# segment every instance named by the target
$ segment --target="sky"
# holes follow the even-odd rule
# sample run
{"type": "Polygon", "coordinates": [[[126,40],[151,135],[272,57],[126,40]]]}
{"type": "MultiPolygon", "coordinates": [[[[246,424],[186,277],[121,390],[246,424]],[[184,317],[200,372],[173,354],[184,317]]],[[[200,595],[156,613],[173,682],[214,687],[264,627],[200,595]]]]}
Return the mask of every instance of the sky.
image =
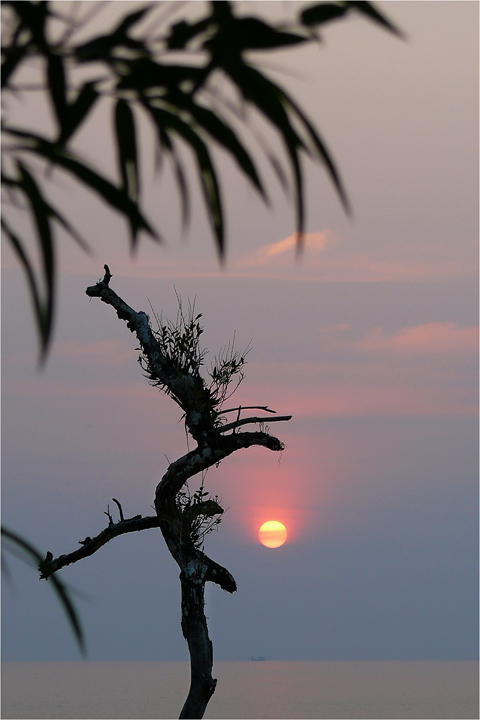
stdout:
{"type": "MultiPolygon", "coordinates": [[[[239,587],[234,596],[208,585],[206,610],[217,660],[247,660],[254,654],[277,660],[473,659],[477,656],[478,534],[478,2],[379,2],[379,6],[409,36],[403,41],[360,18],[330,25],[320,45],[263,58],[269,73],[287,86],[315,122],[339,166],[354,212],[347,218],[322,167],[304,164],[307,181],[307,235],[302,259],[294,257],[294,211],[266,165],[261,166],[273,200],[267,209],[221,154],[217,154],[224,184],[228,239],[226,267],[220,267],[198,194],[195,198],[191,228],[182,234],[178,198],[167,168],[158,181],[151,177],[150,128],[142,128],[147,212],[166,238],[160,246],[143,237],[137,257],[131,259],[125,225],[91,197],[59,177],[53,193],[96,249],[90,257],[60,234],[59,306],[54,342],[46,367],[38,372],[36,339],[23,274],[6,246],[2,255],[2,522],[56,556],[77,549],[79,540],[102,531],[113,496],[119,499],[127,516],[153,514],[154,489],[169,463],[187,450],[178,407],[147,384],[138,365],[135,340],[109,307],[86,297],[84,289],[101,278],[105,261],[113,272],[111,287],[136,309],[176,316],[176,293],[194,300],[205,324],[205,343],[211,358],[234,337],[239,350],[251,344],[245,378],[230,404],[265,405],[293,419],[270,428],[287,446],[280,456],[258,447],[236,453],[207,474],[206,487],[228,508],[218,531],[207,538],[206,553],[231,571],[239,587]],[[273,550],[259,544],[258,527],[269,519],[287,526],[287,543],[273,550]]],[[[74,592],[91,660],[182,660],[188,657],[180,626],[178,570],[157,530],[117,538],[93,556],[61,571],[74,592]]],[[[52,589],[19,561],[7,555],[11,579],[3,578],[3,660],[70,660],[80,655],[52,589]]],[[[83,154],[107,172],[112,170],[106,107],[75,141],[83,154]]],[[[255,11],[282,18],[292,12],[293,2],[255,3],[255,11]]],[[[13,111],[48,126],[46,110],[28,104],[13,111]]]]}

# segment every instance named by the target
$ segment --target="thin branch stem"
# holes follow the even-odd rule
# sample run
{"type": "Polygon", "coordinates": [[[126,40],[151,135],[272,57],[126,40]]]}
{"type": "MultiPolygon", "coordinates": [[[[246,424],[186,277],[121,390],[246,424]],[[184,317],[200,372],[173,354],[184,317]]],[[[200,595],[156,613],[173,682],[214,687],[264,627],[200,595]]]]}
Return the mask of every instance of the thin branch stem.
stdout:
{"type": "Polygon", "coordinates": [[[153,516],[143,517],[139,515],[126,520],[121,520],[117,523],[111,524],[96,536],[92,538],[88,537],[83,541],[79,541],[83,547],[68,554],[61,555],[57,558],[49,560],[47,552],[47,558],[42,564],[40,579],[46,579],[55,572],[64,567],[80,560],[93,554],[113,538],[127,533],[140,531],[146,529],[159,527],[159,520],[157,516],[153,516]]]}
{"type": "Polygon", "coordinates": [[[223,426],[219,428],[219,432],[224,433],[229,430],[234,429],[240,426],[247,424],[271,422],[289,421],[292,417],[292,415],[287,416],[267,417],[253,417],[241,419],[238,420],[223,426]]]}
{"type": "Polygon", "coordinates": [[[275,414],[276,412],[277,411],[271,409],[267,406],[246,406],[242,405],[237,407],[224,410],[222,409],[220,413],[221,415],[231,412],[235,412],[239,410],[252,409],[258,409],[275,414]]]}

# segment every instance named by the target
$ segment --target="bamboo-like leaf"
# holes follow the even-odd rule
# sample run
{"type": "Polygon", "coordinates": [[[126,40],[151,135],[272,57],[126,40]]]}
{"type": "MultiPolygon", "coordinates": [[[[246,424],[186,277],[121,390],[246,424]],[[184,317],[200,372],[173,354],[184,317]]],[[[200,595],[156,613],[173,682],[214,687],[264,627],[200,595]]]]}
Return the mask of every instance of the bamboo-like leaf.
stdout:
{"type": "MultiPolygon", "coordinates": [[[[2,220],[2,228],[9,240],[12,248],[25,272],[27,283],[32,300],[35,321],[39,335],[41,351],[40,358],[41,363],[45,360],[50,341],[49,329],[53,325],[54,293],[51,299],[51,309],[48,297],[49,282],[54,287],[55,264],[52,269],[52,276],[50,280],[47,271],[43,270],[43,283],[47,290],[47,301],[43,300],[39,282],[36,277],[34,266],[27,254],[20,238],[3,217],[2,220]]],[[[42,197],[43,211],[46,216],[57,221],[86,252],[90,252],[90,248],[86,242],[66,218],[42,197]]],[[[18,181],[2,176],[2,183],[19,191],[26,195],[23,181],[18,181]]]]}
{"type": "Polygon", "coordinates": [[[191,24],[188,21],[182,20],[171,26],[169,35],[167,39],[167,47],[171,50],[183,50],[188,42],[206,29],[212,22],[212,17],[208,17],[196,23],[191,24]]]}
{"type": "MultiPolygon", "coordinates": [[[[91,253],[90,247],[83,237],[63,215],[47,201],[43,198],[46,207],[51,216],[60,223],[85,252],[91,253]]],[[[21,183],[17,180],[2,173],[1,176],[1,180],[2,186],[17,190],[22,190],[21,183]]]]}
{"type": "Polygon", "coordinates": [[[4,52],[4,58],[1,65],[1,86],[2,88],[6,87],[12,74],[27,54],[27,48],[23,46],[24,47],[16,47],[8,48],[8,52],[4,52]]]}
{"type": "Polygon", "coordinates": [[[46,56],[47,64],[47,72],[48,88],[53,107],[61,130],[68,125],[68,108],[66,94],[66,84],[63,58],[59,55],[48,51],[46,56]]]}
{"type": "Polygon", "coordinates": [[[55,208],[49,203],[45,201],[46,206],[48,209],[51,217],[57,221],[71,236],[84,251],[89,254],[91,253],[91,249],[89,245],[85,240],[65,217],[55,208]]]}
{"type": "Polygon", "coordinates": [[[108,204],[123,215],[130,222],[132,247],[136,245],[138,234],[142,230],[150,234],[154,239],[159,240],[159,236],[155,229],[150,225],[141,212],[137,203],[131,200],[122,188],[118,188],[105,178],[81,161],[74,155],[43,137],[9,128],[8,133],[23,140],[23,149],[28,150],[48,160],[52,163],[66,170],[92,190],[108,204]]]}
{"type": "Polygon", "coordinates": [[[44,310],[33,266],[28,257],[23,247],[21,240],[8,224],[2,216],[1,223],[1,227],[10,241],[11,245],[25,272],[27,280],[27,284],[31,295],[35,319],[40,338],[42,353],[44,353],[48,345],[48,339],[45,335],[43,322],[44,310]]]}
{"type": "Polygon", "coordinates": [[[266,151],[266,155],[276,175],[279,182],[286,194],[289,186],[288,178],[278,158],[274,154],[274,153],[269,150],[266,151]]]}
{"type": "Polygon", "coordinates": [[[16,15],[17,26],[15,30],[11,44],[2,45],[2,61],[1,84],[2,88],[7,86],[11,76],[21,61],[31,52],[35,52],[38,47],[45,47],[45,24],[47,17],[51,14],[47,3],[21,2],[8,2],[16,15]]]}
{"type": "Polygon", "coordinates": [[[98,98],[98,92],[96,91],[94,82],[87,82],[82,87],[75,101],[69,105],[68,114],[68,122],[63,126],[58,140],[59,144],[64,145],[71,137],[84,120],[98,98]]]}
{"type": "Polygon", "coordinates": [[[45,28],[47,19],[51,14],[48,2],[35,2],[18,1],[8,3],[13,9],[17,16],[21,27],[21,32],[17,32],[17,37],[25,34],[24,31],[29,29],[34,46],[38,48],[45,48],[48,44],[45,35],[45,28]]]}
{"type": "Polygon", "coordinates": [[[136,136],[134,118],[130,105],[123,99],[119,99],[116,104],[115,111],[115,127],[117,147],[117,160],[122,180],[122,185],[128,196],[132,201],[136,202],[139,197],[139,178],[137,162],[137,157],[136,136]]]}
{"type": "Polygon", "coordinates": [[[299,150],[309,150],[293,128],[284,105],[285,97],[278,87],[253,67],[243,64],[242,66],[230,70],[229,74],[244,97],[254,105],[259,111],[263,113],[279,132],[289,156],[294,179],[294,187],[297,222],[297,231],[301,234],[303,230],[304,221],[303,180],[299,162],[299,150]]]}
{"type": "Polygon", "coordinates": [[[243,50],[268,50],[303,43],[309,39],[308,37],[294,33],[279,30],[260,19],[255,17],[234,18],[235,26],[234,30],[236,37],[236,41],[243,50]]]}
{"type": "Polygon", "coordinates": [[[224,225],[220,190],[215,171],[205,144],[201,140],[196,149],[198,163],[201,176],[205,199],[210,218],[215,235],[220,259],[224,260],[225,252],[224,225]]]}
{"type": "Polygon", "coordinates": [[[300,13],[300,19],[301,23],[307,26],[316,26],[343,16],[348,10],[346,3],[320,3],[307,8],[300,13]]]}
{"type": "MultiPolygon", "coordinates": [[[[50,575],[50,580],[66,614],[81,653],[85,656],[85,643],[83,631],[78,614],[74,606],[69,593],[64,583],[54,575],[50,575]]],[[[43,556],[31,543],[21,536],[14,532],[2,526],[1,531],[2,537],[10,541],[13,545],[21,550],[29,560],[41,569],[45,561],[43,556]]]]}
{"type": "Polygon", "coordinates": [[[208,109],[196,104],[192,103],[188,108],[197,123],[202,127],[231,154],[241,169],[260,193],[265,201],[266,195],[254,165],[250,156],[238,139],[234,132],[219,116],[208,109]]]}
{"type": "Polygon", "coordinates": [[[157,126],[160,142],[162,146],[170,155],[172,159],[176,179],[180,194],[181,204],[182,230],[184,230],[189,225],[190,217],[190,203],[188,187],[184,171],[174,144],[168,133],[164,128],[157,126]]]}
{"type": "Polygon", "coordinates": [[[199,66],[167,64],[158,62],[146,57],[141,57],[135,59],[128,64],[128,72],[124,74],[117,84],[117,90],[133,90],[137,92],[145,92],[152,91],[155,96],[161,88],[171,94],[174,99],[175,104],[181,104],[186,96],[179,89],[183,83],[192,83],[198,87],[204,80],[206,76],[206,70],[199,66]]]}
{"type": "Polygon", "coordinates": [[[146,12],[151,9],[151,5],[145,5],[140,9],[132,12],[126,15],[122,20],[115,30],[113,34],[117,35],[121,35],[125,34],[127,30],[142,19],[146,12]]]}
{"type": "Polygon", "coordinates": [[[241,74],[235,76],[234,79],[242,92],[251,102],[266,115],[274,126],[278,129],[287,148],[295,179],[295,189],[297,208],[297,230],[301,234],[303,225],[303,205],[302,176],[298,161],[298,150],[310,151],[295,131],[288,116],[288,110],[292,111],[302,123],[317,154],[324,163],[346,211],[349,212],[349,202],[337,169],[325,145],[309,120],[292,99],[281,89],[255,69],[244,66],[241,74]]]}
{"type": "Polygon", "coordinates": [[[220,258],[224,258],[224,230],[223,215],[220,191],[215,170],[205,143],[193,129],[177,115],[169,111],[151,106],[144,98],[144,105],[150,114],[156,126],[160,129],[168,128],[176,133],[189,145],[195,156],[206,207],[212,226],[220,258]]]}
{"type": "Polygon", "coordinates": [[[382,13],[377,8],[373,3],[362,0],[349,0],[348,5],[349,7],[353,7],[368,18],[373,21],[379,24],[384,28],[402,38],[406,37],[404,33],[398,28],[382,13]]]}
{"type": "Polygon", "coordinates": [[[55,256],[49,206],[45,201],[34,178],[22,163],[18,161],[18,168],[20,172],[20,178],[19,185],[28,199],[36,229],[42,265],[42,273],[45,285],[45,300],[39,304],[39,313],[40,331],[42,340],[41,361],[44,362],[53,327],[53,319],[55,295],[55,256]]]}
{"type": "Polygon", "coordinates": [[[91,62],[97,60],[104,63],[111,55],[113,49],[118,46],[135,48],[148,56],[149,53],[144,42],[132,39],[128,37],[127,32],[131,26],[140,20],[152,6],[148,5],[125,16],[114,30],[110,34],[98,36],[76,47],[74,50],[76,57],[79,62],[91,62]]]}
{"type": "Polygon", "coordinates": [[[349,201],[338,170],[326,146],[319,136],[312,124],[294,101],[290,97],[283,93],[286,101],[293,109],[308,131],[311,139],[321,159],[325,164],[342,203],[345,211],[349,214],[351,210],[349,201]]]}

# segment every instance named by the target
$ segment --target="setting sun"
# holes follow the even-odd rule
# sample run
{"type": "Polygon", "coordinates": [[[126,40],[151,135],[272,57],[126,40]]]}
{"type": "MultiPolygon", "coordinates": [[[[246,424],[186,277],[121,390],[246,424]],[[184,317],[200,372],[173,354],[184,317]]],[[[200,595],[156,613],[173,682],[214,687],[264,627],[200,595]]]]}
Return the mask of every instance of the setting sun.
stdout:
{"type": "Polygon", "coordinates": [[[285,543],[287,536],[287,531],[285,526],[281,523],[277,521],[267,521],[259,528],[259,539],[264,546],[271,548],[277,548],[285,543]]]}

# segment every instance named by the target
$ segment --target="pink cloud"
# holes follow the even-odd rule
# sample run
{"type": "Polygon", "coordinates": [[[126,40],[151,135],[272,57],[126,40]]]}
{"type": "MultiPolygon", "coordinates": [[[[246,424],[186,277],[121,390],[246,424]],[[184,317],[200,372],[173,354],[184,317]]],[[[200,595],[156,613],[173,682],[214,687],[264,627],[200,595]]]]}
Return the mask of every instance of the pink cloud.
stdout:
{"type": "Polygon", "coordinates": [[[326,229],[318,232],[304,234],[303,252],[299,262],[294,262],[297,237],[295,233],[282,240],[268,244],[228,265],[228,273],[238,276],[272,277],[302,281],[343,282],[437,281],[468,275],[476,272],[475,268],[454,260],[439,261],[434,247],[426,260],[418,260],[418,251],[405,258],[406,249],[396,247],[379,250],[367,250],[361,254],[351,252],[349,247],[334,231],[326,229]]]}
{"type": "MultiPolygon", "coordinates": [[[[297,248],[298,238],[298,234],[294,233],[289,236],[279,241],[264,245],[250,254],[234,263],[233,270],[267,266],[271,269],[278,268],[279,264],[283,267],[286,266],[297,267],[294,261],[297,248]]],[[[320,232],[306,233],[303,236],[302,249],[302,255],[305,263],[308,265],[312,258],[323,252],[326,246],[332,239],[332,235],[328,229],[320,232]]]]}
{"type": "Polygon", "coordinates": [[[475,387],[478,328],[460,328],[452,323],[434,323],[397,331],[391,336],[384,336],[381,330],[371,330],[359,341],[345,336],[350,334],[348,328],[339,330],[344,337],[338,337],[339,328],[328,328],[327,336],[322,336],[322,350],[316,362],[252,363],[246,402],[262,396],[269,396],[272,407],[282,414],[291,413],[296,417],[378,415],[457,416],[461,415],[476,416],[478,409],[475,387]]]}
{"type": "MultiPolygon", "coordinates": [[[[390,386],[354,385],[347,383],[320,388],[313,396],[304,397],[291,412],[303,416],[322,416],[395,415],[432,416],[477,416],[477,403],[470,393],[453,388],[444,388],[441,393],[434,387],[407,386],[402,382],[390,386]]],[[[286,404],[290,407],[286,397],[286,404]]]]}
{"type": "Polygon", "coordinates": [[[392,352],[407,355],[442,354],[448,352],[477,351],[479,341],[479,330],[477,326],[467,327],[460,327],[450,322],[441,322],[439,323],[430,323],[402,329],[389,336],[383,334],[382,328],[378,327],[374,328],[357,344],[357,348],[363,351],[374,352],[392,352]]]}
{"type": "Polygon", "coordinates": [[[373,255],[359,255],[349,254],[341,257],[326,258],[322,268],[322,280],[329,282],[376,282],[401,281],[405,282],[418,281],[439,281],[451,277],[457,277],[465,274],[464,270],[458,262],[429,263],[396,259],[392,260],[377,258],[373,255]]]}
{"type": "MultiPolygon", "coordinates": [[[[376,382],[370,378],[359,377],[356,383],[350,377],[344,381],[310,387],[301,392],[299,387],[294,391],[287,389],[282,394],[282,409],[293,415],[293,420],[312,417],[345,417],[382,415],[445,416],[476,416],[478,412],[476,397],[468,388],[448,387],[439,388],[435,382],[429,386],[402,378],[391,376],[390,383],[385,379],[376,382]]],[[[262,385],[265,393],[266,388],[262,385]]]]}

